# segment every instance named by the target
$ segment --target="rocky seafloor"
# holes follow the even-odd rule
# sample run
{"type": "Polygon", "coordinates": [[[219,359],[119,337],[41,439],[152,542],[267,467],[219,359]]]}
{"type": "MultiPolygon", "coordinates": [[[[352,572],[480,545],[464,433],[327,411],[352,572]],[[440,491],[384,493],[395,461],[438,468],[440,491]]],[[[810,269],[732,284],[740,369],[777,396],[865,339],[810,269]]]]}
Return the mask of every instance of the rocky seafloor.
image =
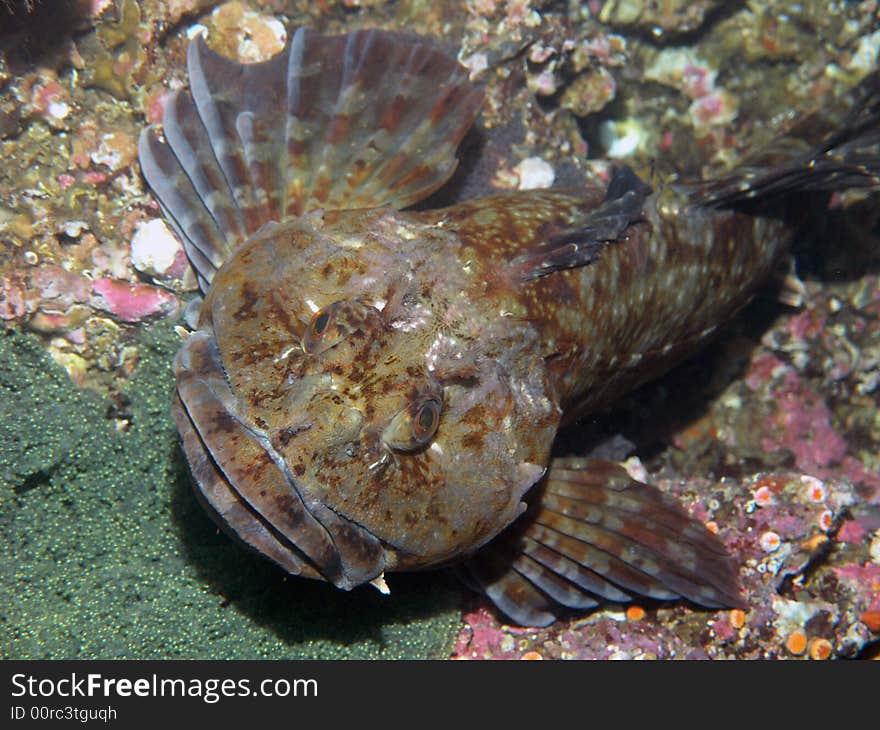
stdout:
{"type": "Polygon", "coordinates": [[[829,105],[878,66],[880,11],[876,2],[754,2],[612,0],[591,2],[370,0],[233,2],[104,0],[47,2],[0,0],[0,371],[0,571],[0,656],[8,658],[318,657],[593,658],[823,658],[876,656],[880,628],[880,201],[876,193],[834,197],[819,226],[796,240],[790,264],[705,351],[661,380],[628,396],[614,412],[589,419],[560,438],[560,452],[582,452],[617,435],[618,454],[711,526],[740,560],[747,611],[705,611],[682,603],[617,606],[565,618],[545,629],[518,629],[442,573],[389,577],[390,598],[367,588],[348,593],[285,576],[220,534],[195,502],[168,409],[176,324],[196,285],[181,248],[160,218],[135,159],[138,132],[159,119],[169,92],[185,83],[183,55],[189,38],[202,31],[215,49],[242,60],[261,60],[280,50],[291,28],[306,24],[328,33],[369,26],[422,32],[457,56],[487,93],[478,129],[465,140],[455,181],[433,199],[444,203],[497,189],[540,187],[608,178],[610,156],[648,177],[656,167],[712,175],[773,139],[798,113],[829,105]]]}

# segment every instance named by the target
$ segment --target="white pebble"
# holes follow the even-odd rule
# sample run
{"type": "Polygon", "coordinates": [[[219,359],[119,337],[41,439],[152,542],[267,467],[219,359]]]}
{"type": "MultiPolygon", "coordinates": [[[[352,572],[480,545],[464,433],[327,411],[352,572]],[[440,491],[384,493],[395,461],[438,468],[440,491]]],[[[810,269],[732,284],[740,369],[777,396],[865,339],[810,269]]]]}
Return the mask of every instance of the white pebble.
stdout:
{"type": "Polygon", "coordinates": [[[474,80],[488,68],[488,56],[484,53],[475,53],[465,58],[459,57],[459,61],[469,72],[469,79],[474,80]]]}
{"type": "Polygon", "coordinates": [[[555,179],[555,173],[552,166],[544,160],[538,157],[529,157],[520,162],[514,169],[519,179],[518,189],[524,190],[550,187],[553,183],[555,179]]]}
{"type": "Polygon", "coordinates": [[[162,219],[154,219],[140,225],[136,230],[131,242],[131,261],[135,269],[150,276],[162,276],[171,269],[182,248],[182,244],[162,219]]]}
{"type": "Polygon", "coordinates": [[[860,38],[858,47],[848,63],[844,64],[848,71],[854,71],[859,74],[859,78],[863,78],[876,67],[878,53],[880,53],[880,31],[877,31],[872,34],[860,38]]]}
{"type": "Polygon", "coordinates": [[[599,131],[600,142],[606,149],[606,156],[610,158],[621,158],[626,157],[645,147],[647,142],[647,132],[634,120],[627,119],[622,121],[607,120],[601,123],[599,131]]]}
{"type": "Polygon", "coordinates": [[[65,118],[70,113],[70,106],[64,102],[53,101],[48,104],[48,112],[51,117],[61,120],[65,118]]]}
{"type": "Polygon", "coordinates": [[[66,236],[73,239],[79,238],[83,232],[89,229],[87,222],[80,220],[64,221],[59,227],[59,230],[66,236]]]}

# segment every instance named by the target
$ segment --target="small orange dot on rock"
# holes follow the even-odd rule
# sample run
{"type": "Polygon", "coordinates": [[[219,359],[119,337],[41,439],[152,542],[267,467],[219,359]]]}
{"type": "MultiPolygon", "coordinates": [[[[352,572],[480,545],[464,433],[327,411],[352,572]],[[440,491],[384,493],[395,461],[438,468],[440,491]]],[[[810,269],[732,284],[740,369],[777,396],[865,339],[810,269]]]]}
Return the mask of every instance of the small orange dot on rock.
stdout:
{"type": "Polygon", "coordinates": [[[521,657],[522,660],[544,660],[541,654],[535,651],[526,651],[521,657]]]}
{"type": "Polygon", "coordinates": [[[730,618],[729,618],[731,626],[736,629],[740,629],[744,626],[746,621],[745,612],[741,609],[734,609],[730,611],[730,618]]]}
{"type": "Polygon", "coordinates": [[[876,610],[865,610],[860,616],[860,621],[866,625],[872,632],[880,632],[880,609],[876,610]]]}
{"type": "Polygon", "coordinates": [[[798,629],[789,634],[786,640],[786,647],[791,654],[795,655],[799,655],[803,654],[807,647],[807,638],[804,632],[798,629]]]}
{"type": "Polygon", "coordinates": [[[643,619],[646,615],[645,610],[641,607],[637,605],[630,605],[626,610],[626,616],[628,620],[633,621],[639,621],[643,619]]]}
{"type": "Polygon", "coordinates": [[[773,491],[766,485],[761,485],[754,492],[755,503],[759,506],[766,506],[772,503],[773,499],[773,491]]]}
{"type": "Polygon", "coordinates": [[[809,652],[811,659],[818,660],[823,660],[827,659],[831,656],[833,649],[832,644],[826,639],[822,638],[818,638],[811,641],[809,652]]]}

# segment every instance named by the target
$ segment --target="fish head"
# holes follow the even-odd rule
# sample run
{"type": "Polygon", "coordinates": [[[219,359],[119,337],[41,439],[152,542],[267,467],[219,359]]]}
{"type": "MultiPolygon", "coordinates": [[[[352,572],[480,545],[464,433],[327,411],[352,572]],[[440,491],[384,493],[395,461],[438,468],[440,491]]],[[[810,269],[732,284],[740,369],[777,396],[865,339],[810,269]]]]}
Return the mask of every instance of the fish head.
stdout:
{"type": "Polygon", "coordinates": [[[543,364],[516,354],[529,348],[502,323],[486,328],[485,337],[465,337],[462,329],[440,327],[424,302],[412,301],[379,307],[358,299],[340,299],[311,312],[285,313],[284,321],[298,323],[297,337],[273,340],[270,332],[248,333],[241,321],[222,317],[222,308],[240,306],[233,298],[209,297],[218,316],[205,318],[201,329],[188,339],[177,359],[178,419],[189,461],[204,499],[227,528],[292,572],[324,579],[344,588],[379,579],[385,571],[427,568],[464,556],[486,543],[526,509],[521,497],[543,476],[560,413],[550,395],[543,364]]]}

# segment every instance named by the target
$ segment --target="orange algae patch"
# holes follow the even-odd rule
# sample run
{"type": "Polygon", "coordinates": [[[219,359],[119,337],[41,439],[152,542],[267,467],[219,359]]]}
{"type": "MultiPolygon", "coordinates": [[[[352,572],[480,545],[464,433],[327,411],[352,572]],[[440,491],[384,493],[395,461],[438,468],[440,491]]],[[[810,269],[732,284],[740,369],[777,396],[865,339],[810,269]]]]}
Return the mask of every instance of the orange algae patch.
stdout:
{"type": "Polygon", "coordinates": [[[521,656],[521,660],[543,660],[543,656],[539,653],[535,651],[527,651],[521,656]]]}
{"type": "Polygon", "coordinates": [[[811,641],[809,652],[811,659],[818,660],[823,660],[827,659],[831,656],[833,649],[832,644],[826,639],[822,638],[818,638],[811,641]]]}
{"type": "Polygon", "coordinates": [[[710,521],[705,523],[705,527],[713,534],[718,534],[719,528],[716,521],[710,521]]]}
{"type": "Polygon", "coordinates": [[[860,616],[860,621],[866,625],[870,630],[876,633],[880,631],[880,609],[875,610],[865,610],[860,616]]]}
{"type": "Polygon", "coordinates": [[[730,611],[729,621],[732,627],[736,629],[741,629],[745,625],[746,619],[745,612],[741,609],[734,609],[730,611]]]}
{"type": "Polygon", "coordinates": [[[640,606],[634,605],[630,605],[626,610],[626,618],[631,621],[640,621],[645,617],[646,613],[644,609],[640,606]]]}
{"type": "Polygon", "coordinates": [[[792,654],[797,656],[803,654],[807,647],[807,639],[806,635],[803,631],[798,629],[789,634],[786,640],[786,649],[792,654]]]}
{"type": "Polygon", "coordinates": [[[807,540],[802,542],[801,546],[811,554],[815,553],[827,543],[829,542],[829,538],[824,534],[817,534],[807,540]]]}

